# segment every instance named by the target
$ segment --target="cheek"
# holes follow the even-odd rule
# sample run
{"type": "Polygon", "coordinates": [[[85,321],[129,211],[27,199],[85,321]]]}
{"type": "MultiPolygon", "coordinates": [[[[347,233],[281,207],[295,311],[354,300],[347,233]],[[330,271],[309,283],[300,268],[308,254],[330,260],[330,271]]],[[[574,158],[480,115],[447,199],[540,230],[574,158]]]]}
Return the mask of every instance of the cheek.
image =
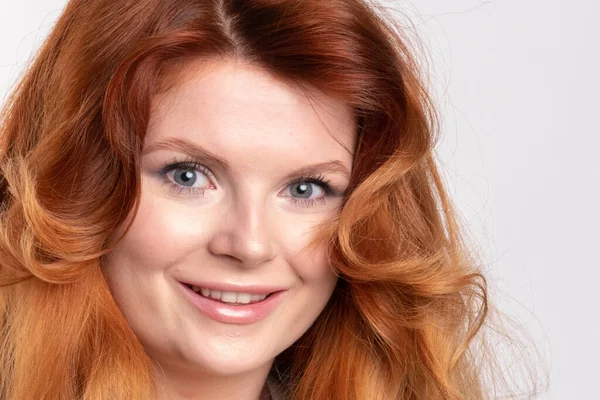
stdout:
{"type": "Polygon", "coordinates": [[[182,258],[188,256],[190,252],[199,251],[208,240],[210,234],[209,230],[210,222],[189,211],[187,207],[178,205],[174,206],[173,202],[158,198],[148,198],[142,198],[138,212],[127,234],[112,252],[112,257],[127,260],[128,265],[132,268],[140,267],[146,270],[161,270],[173,265],[177,265],[182,258]]]}
{"type": "Polygon", "coordinates": [[[326,284],[336,277],[331,268],[327,251],[327,244],[323,243],[310,248],[307,247],[314,237],[315,230],[323,220],[322,216],[320,217],[315,217],[313,221],[307,221],[306,219],[284,220],[280,227],[278,234],[280,241],[280,248],[285,259],[287,260],[301,280],[307,283],[311,282],[325,281],[324,284],[326,284]]]}
{"type": "Polygon", "coordinates": [[[283,318],[275,323],[285,329],[286,346],[290,346],[297,340],[312,326],[328,303],[335,289],[338,278],[330,266],[326,245],[322,244],[306,251],[304,247],[309,241],[288,241],[285,248],[291,269],[297,276],[297,286],[293,289],[294,297],[290,297],[290,305],[283,318]]]}
{"type": "MultiPolygon", "coordinates": [[[[138,211],[129,229],[123,238],[103,259],[103,269],[110,289],[117,304],[136,333],[144,343],[159,343],[173,326],[167,322],[169,317],[165,317],[163,329],[158,329],[153,325],[157,315],[176,317],[173,308],[172,288],[165,276],[186,264],[185,258],[195,257],[195,252],[201,252],[210,233],[206,228],[211,222],[189,212],[190,208],[144,192],[140,201],[138,211]]],[[[118,231],[113,239],[121,235],[131,216],[118,231]]]]}
{"type": "Polygon", "coordinates": [[[329,286],[332,279],[335,279],[335,274],[330,265],[329,259],[327,255],[327,250],[325,245],[320,245],[311,249],[300,249],[292,261],[291,264],[294,268],[301,279],[306,283],[321,283],[324,285],[329,286]]]}

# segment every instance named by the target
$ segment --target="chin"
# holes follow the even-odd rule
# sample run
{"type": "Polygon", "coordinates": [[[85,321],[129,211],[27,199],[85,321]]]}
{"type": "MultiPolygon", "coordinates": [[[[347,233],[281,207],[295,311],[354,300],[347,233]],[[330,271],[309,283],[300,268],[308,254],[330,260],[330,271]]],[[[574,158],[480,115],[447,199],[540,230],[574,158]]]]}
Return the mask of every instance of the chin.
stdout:
{"type": "Polygon", "coordinates": [[[259,369],[269,369],[275,357],[270,357],[265,353],[258,353],[250,351],[247,347],[231,344],[230,346],[222,345],[217,348],[209,349],[205,348],[197,350],[191,354],[189,353],[185,354],[184,362],[190,370],[196,370],[213,375],[223,376],[244,374],[259,369]]]}

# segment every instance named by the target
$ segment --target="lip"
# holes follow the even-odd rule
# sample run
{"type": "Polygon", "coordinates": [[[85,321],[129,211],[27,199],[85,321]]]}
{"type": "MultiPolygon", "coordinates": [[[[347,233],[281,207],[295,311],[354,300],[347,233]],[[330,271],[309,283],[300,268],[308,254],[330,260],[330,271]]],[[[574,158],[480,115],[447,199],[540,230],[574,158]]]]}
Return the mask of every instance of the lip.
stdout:
{"type": "MultiPolygon", "coordinates": [[[[265,299],[257,303],[238,305],[227,304],[210,298],[207,298],[195,292],[185,283],[180,282],[180,285],[184,292],[185,297],[204,315],[216,321],[225,323],[238,324],[249,324],[257,322],[267,317],[282,301],[287,293],[287,290],[269,291],[264,293],[273,293],[265,299]]],[[[232,291],[237,291],[255,294],[261,294],[261,292],[246,291],[248,287],[232,291]]],[[[264,287],[258,289],[264,291],[264,287]]],[[[226,285],[224,287],[232,287],[226,285]]]]}
{"type": "Polygon", "coordinates": [[[287,290],[283,287],[268,286],[260,285],[240,285],[229,283],[217,283],[205,282],[203,283],[187,281],[181,281],[182,284],[187,285],[195,286],[200,288],[204,288],[212,290],[225,291],[233,292],[254,294],[261,295],[267,295],[271,293],[287,290]]]}

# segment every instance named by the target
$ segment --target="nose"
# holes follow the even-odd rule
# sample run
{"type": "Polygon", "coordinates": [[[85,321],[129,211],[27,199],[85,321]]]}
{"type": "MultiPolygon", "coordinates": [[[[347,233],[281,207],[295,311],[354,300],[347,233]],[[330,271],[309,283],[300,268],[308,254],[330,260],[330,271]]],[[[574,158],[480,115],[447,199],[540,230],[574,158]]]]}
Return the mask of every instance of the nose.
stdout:
{"type": "Polygon", "coordinates": [[[257,199],[239,199],[232,201],[231,205],[223,210],[223,218],[218,221],[218,225],[208,244],[208,249],[212,255],[233,259],[244,266],[251,267],[260,265],[276,257],[276,245],[271,230],[271,225],[268,220],[268,214],[264,202],[257,199]]]}

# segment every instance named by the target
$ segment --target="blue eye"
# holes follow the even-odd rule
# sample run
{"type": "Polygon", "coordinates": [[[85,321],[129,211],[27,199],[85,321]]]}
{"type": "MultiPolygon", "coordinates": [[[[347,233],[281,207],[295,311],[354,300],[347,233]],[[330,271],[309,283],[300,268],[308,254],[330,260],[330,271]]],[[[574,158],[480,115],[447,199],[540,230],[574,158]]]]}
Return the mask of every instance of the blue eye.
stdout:
{"type": "Polygon", "coordinates": [[[202,187],[210,184],[210,182],[207,178],[202,172],[198,171],[193,168],[174,168],[166,174],[170,177],[172,174],[172,180],[178,184],[182,186],[189,187],[196,187],[193,185],[197,182],[200,182],[202,187]]]}
{"type": "MultiPolygon", "coordinates": [[[[211,189],[216,189],[211,179],[215,177],[209,169],[196,161],[192,160],[178,161],[174,159],[160,170],[159,174],[164,177],[165,181],[175,193],[179,194],[196,195],[204,195],[205,191],[211,189]]],[[[329,197],[341,197],[343,193],[333,189],[323,176],[309,176],[307,177],[301,177],[290,182],[283,193],[283,196],[288,198],[290,202],[297,206],[306,208],[314,206],[318,203],[326,203],[329,197]]]]}
{"type": "Polygon", "coordinates": [[[307,208],[315,206],[318,203],[326,203],[329,197],[340,197],[342,193],[339,193],[331,187],[328,181],[327,182],[323,176],[311,176],[307,177],[300,177],[289,184],[284,193],[294,205],[301,207],[307,208]]]}
{"type": "Polygon", "coordinates": [[[212,175],[208,169],[202,165],[194,161],[177,162],[175,159],[172,163],[166,165],[160,170],[160,174],[166,177],[167,182],[176,193],[181,194],[203,195],[206,190],[214,187],[210,179],[212,175]]]}
{"type": "Polygon", "coordinates": [[[304,181],[291,184],[289,187],[290,196],[301,199],[308,199],[313,197],[314,194],[317,197],[322,197],[325,193],[325,189],[320,184],[308,181],[304,181]]]}

